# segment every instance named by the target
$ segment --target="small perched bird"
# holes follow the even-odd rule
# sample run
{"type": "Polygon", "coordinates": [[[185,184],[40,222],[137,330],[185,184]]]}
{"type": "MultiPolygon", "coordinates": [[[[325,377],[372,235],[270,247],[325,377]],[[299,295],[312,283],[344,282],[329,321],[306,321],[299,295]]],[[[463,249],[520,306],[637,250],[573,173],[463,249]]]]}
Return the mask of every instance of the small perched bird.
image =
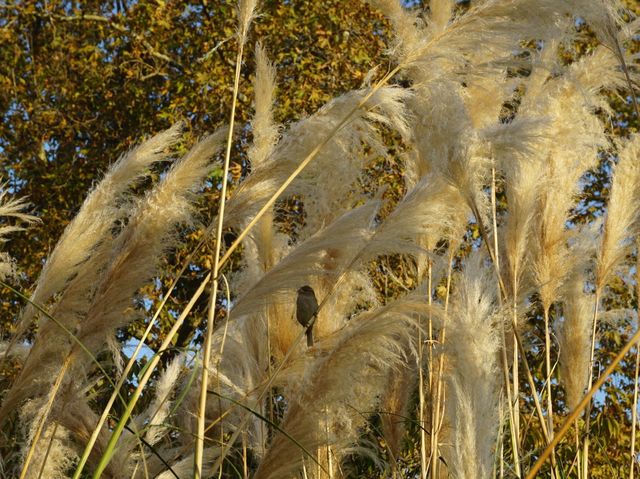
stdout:
{"type": "Polygon", "coordinates": [[[306,285],[298,289],[297,293],[298,293],[296,305],[296,316],[297,320],[302,326],[306,328],[307,346],[309,347],[313,346],[313,325],[309,326],[318,308],[318,303],[313,289],[310,286],[306,285]]]}

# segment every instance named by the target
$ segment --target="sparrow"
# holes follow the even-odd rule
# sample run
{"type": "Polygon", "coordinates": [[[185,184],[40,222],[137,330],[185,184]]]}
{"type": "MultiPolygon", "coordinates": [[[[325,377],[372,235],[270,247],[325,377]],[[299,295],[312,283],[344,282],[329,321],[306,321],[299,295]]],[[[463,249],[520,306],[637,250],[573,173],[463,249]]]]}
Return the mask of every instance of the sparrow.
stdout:
{"type": "Polygon", "coordinates": [[[296,304],[296,316],[297,320],[302,326],[306,328],[307,346],[309,347],[313,346],[313,323],[310,327],[309,325],[316,314],[318,307],[318,303],[313,289],[310,286],[306,285],[298,289],[297,294],[298,294],[296,304]]]}

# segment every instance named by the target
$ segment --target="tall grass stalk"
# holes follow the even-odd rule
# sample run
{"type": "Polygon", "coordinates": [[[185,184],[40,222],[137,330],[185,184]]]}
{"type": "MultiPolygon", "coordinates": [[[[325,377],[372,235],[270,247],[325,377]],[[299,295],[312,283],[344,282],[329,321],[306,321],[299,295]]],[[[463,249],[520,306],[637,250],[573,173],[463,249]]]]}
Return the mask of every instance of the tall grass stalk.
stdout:
{"type": "MultiPolygon", "coordinates": [[[[432,395],[433,387],[433,348],[434,342],[432,318],[430,313],[427,319],[428,343],[428,380],[426,386],[424,379],[424,348],[423,327],[419,322],[417,330],[418,336],[418,350],[417,363],[419,378],[419,418],[421,426],[420,437],[421,478],[426,479],[429,466],[433,472],[436,470],[437,447],[434,442],[435,436],[434,432],[435,428],[434,419],[434,404],[432,400],[431,405],[431,419],[430,456],[427,461],[427,433],[425,417],[426,405],[426,400],[425,389],[428,385],[428,390],[432,395]]],[[[430,306],[432,299],[432,265],[430,260],[427,260],[427,301],[430,306]]]]}
{"type": "MultiPolygon", "coordinates": [[[[589,435],[591,420],[591,410],[592,404],[590,400],[586,406],[585,410],[584,429],[584,436],[582,450],[582,477],[588,479],[589,475],[589,457],[590,439],[589,435]]],[[[593,383],[593,370],[594,366],[595,350],[597,327],[598,310],[599,300],[599,293],[595,292],[594,299],[591,335],[591,348],[589,360],[589,374],[587,384],[587,389],[590,390],[593,383]]]]}
{"type": "Polygon", "coordinates": [[[212,275],[212,281],[202,361],[202,371],[198,419],[198,434],[195,446],[194,463],[194,478],[198,479],[202,478],[202,467],[204,455],[204,437],[206,414],[208,378],[209,374],[208,367],[211,356],[211,342],[215,316],[218,287],[218,279],[220,264],[220,257],[222,242],[222,234],[225,211],[227,188],[235,121],[235,116],[244,48],[249,28],[256,6],[256,0],[240,0],[238,19],[239,23],[237,32],[238,48],[235,66],[235,72],[229,126],[223,170],[222,183],[217,220],[215,243],[215,252],[212,259],[213,266],[212,275]]]}
{"type": "MultiPolygon", "coordinates": [[[[432,441],[436,452],[432,454],[432,465],[433,477],[436,477],[439,470],[439,438],[445,420],[446,406],[444,380],[443,376],[445,363],[445,356],[442,353],[438,355],[436,378],[434,418],[435,429],[432,432],[433,437],[432,441]]],[[[443,311],[444,315],[440,330],[440,344],[443,348],[446,344],[446,321],[449,305],[455,248],[450,246],[449,258],[448,263],[446,279],[445,294],[443,311]]]]}
{"type": "MultiPolygon", "coordinates": [[[[509,379],[509,365],[507,351],[506,330],[502,321],[501,328],[502,349],[501,349],[504,380],[504,389],[506,392],[509,415],[509,423],[515,475],[519,478],[521,474],[519,444],[519,436],[517,412],[515,405],[519,398],[512,396],[512,385],[509,379]]],[[[495,159],[492,159],[491,174],[491,198],[490,196],[492,219],[492,230],[494,242],[493,247],[495,254],[494,264],[497,278],[502,278],[500,263],[499,242],[497,216],[496,193],[496,176],[495,159]]],[[[500,288],[500,283],[497,288],[501,289],[501,293],[505,294],[504,287],[500,288]]],[[[517,383],[518,379],[515,375],[512,383],[517,383]]],[[[502,305],[502,294],[500,296],[502,305]]]]}
{"type": "Polygon", "coordinates": [[[634,478],[637,461],[635,449],[638,417],[637,419],[638,398],[640,367],[640,348],[636,347],[635,367],[634,378],[633,401],[632,405],[631,428],[630,454],[629,476],[630,479],[634,478]]]}

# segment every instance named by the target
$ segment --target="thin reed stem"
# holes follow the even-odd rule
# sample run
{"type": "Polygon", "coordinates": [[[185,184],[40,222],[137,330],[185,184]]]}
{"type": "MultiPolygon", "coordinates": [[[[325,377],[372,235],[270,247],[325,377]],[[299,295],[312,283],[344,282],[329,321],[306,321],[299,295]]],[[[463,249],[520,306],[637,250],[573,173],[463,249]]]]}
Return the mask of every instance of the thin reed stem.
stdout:
{"type": "MultiPolygon", "coordinates": [[[[516,441],[519,448],[521,444],[520,433],[520,428],[519,385],[519,359],[518,348],[514,346],[513,350],[512,367],[513,395],[514,423],[514,427],[516,434],[516,441]]],[[[513,285],[513,299],[512,310],[513,314],[512,318],[512,322],[517,328],[518,318],[517,293],[518,291],[517,282],[514,278],[513,285]]],[[[516,341],[515,334],[512,335],[512,340],[515,346],[516,341]]]]}
{"type": "Polygon", "coordinates": [[[47,461],[53,445],[55,438],[56,433],[59,425],[58,422],[55,422],[52,430],[50,439],[49,439],[46,452],[42,461],[38,475],[38,479],[41,479],[43,475],[47,461]]]}
{"type": "MultiPolygon", "coordinates": [[[[418,355],[417,362],[419,377],[419,418],[421,426],[420,434],[421,470],[421,478],[426,479],[429,465],[433,471],[434,446],[432,433],[431,440],[431,448],[429,460],[427,462],[427,453],[426,449],[427,445],[425,418],[425,390],[423,366],[424,346],[423,342],[422,327],[418,323],[418,355]]],[[[429,348],[428,382],[430,394],[432,393],[433,377],[432,370],[433,348],[433,331],[432,318],[430,314],[428,320],[429,348]]],[[[432,273],[432,264],[430,258],[427,261],[427,300],[431,305],[432,273]]],[[[433,431],[434,427],[432,409],[431,420],[431,430],[433,431]]],[[[433,399],[431,403],[433,408],[433,399]]]]}
{"type": "Polygon", "coordinates": [[[329,474],[329,479],[333,479],[333,461],[331,451],[331,447],[329,446],[330,440],[329,433],[330,435],[329,426],[329,414],[328,407],[325,407],[325,431],[327,446],[327,467],[329,474]]]}
{"type": "Polygon", "coordinates": [[[511,392],[511,387],[509,376],[508,358],[506,348],[506,336],[504,324],[503,322],[500,327],[502,344],[501,351],[502,369],[505,387],[507,395],[508,412],[510,432],[510,436],[512,448],[512,452],[514,461],[514,470],[519,478],[521,474],[519,455],[519,452],[517,440],[517,434],[515,428],[515,421],[513,403],[511,392]]]}
{"type": "Polygon", "coordinates": [[[540,423],[541,429],[543,433],[546,443],[549,444],[551,440],[540,401],[535,385],[535,384],[528,361],[526,357],[524,347],[520,336],[515,329],[515,323],[514,325],[515,337],[517,346],[520,353],[520,356],[524,364],[525,375],[530,388],[535,407],[540,423]]]}
{"type": "MultiPolygon", "coordinates": [[[[633,401],[631,423],[630,465],[629,474],[629,479],[634,479],[635,471],[635,465],[637,462],[635,452],[635,447],[637,428],[637,416],[640,366],[640,348],[636,347],[636,352],[634,378],[634,386],[633,401]]],[[[636,299],[636,330],[640,330],[640,238],[636,238],[636,283],[635,287],[636,299]]]]}
{"type": "Polygon", "coordinates": [[[637,462],[635,450],[637,427],[638,390],[639,390],[638,384],[639,382],[640,362],[640,348],[636,347],[635,369],[634,376],[634,387],[632,411],[631,424],[630,460],[629,479],[634,479],[635,467],[637,462]]]}
{"type": "Polygon", "coordinates": [[[425,418],[424,414],[425,402],[425,395],[424,390],[425,386],[424,381],[424,373],[422,369],[423,343],[422,331],[420,325],[418,325],[418,356],[416,359],[418,370],[419,404],[419,423],[421,424],[420,439],[420,447],[421,469],[420,476],[422,479],[426,479],[427,467],[426,439],[425,426],[425,418]]]}
{"type": "Polygon", "coordinates": [[[582,478],[581,458],[580,457],[581,453],[580,442],[580,432],[578,420],[577,418],[574,423],[575,438],[576,454],[575,458],[572,464],[572,467],[569,472],[569,474],[574,466],[574,464],[577,465],[576,470],[578,479],[582,478]]]}
{"type": "MultiPolygon", "coordinates": [[[[594,297],[594,303],[591,334],[591,344],[589,366],[589,372],[587,385],[587,389],[591,389],[593,381],[593,374],[597,325],[598,312],[600,296],[600,291],[596,290],[594,297]]],[[[588,475],[590,436],[589,438],[591,410],[591,403],[590,399],[587,403],[585,411],[585,419],[583,445],[582,470],[583,479],[588,479],[589,475],[588,475]]]]}
{"type": "MultiPolygon", "coordinates": [[[[519,477],[521,476],[520,457],[518,443],[518,433],[516,429],[516,422],[511,391],[512,386],[509,379],[509,369],[507,352],[506,335],[504,322],[500,321],[501,342],[501,356],[505,389],[507,394],[507,398],[509,417],[509,423],[515,474],[519,477]]],[[[497,215],[496,192],[496,181],[495,160],[492,158],[492,168],[491,197],[490,195],[491,204],[493,236],[494,240],[493,249],[494,253],[493,258],[495,271],[498,282],[498,289],[503,291],[498,296],[501,305],[503,303],[504,287],[501,274],[498,238],[497,215]]],[[[514,377],[514,382],[518,379],[514,377]]]]}
{"type": "MultiPolygon", "coordinates": [[[[552,377],[551,354],[551,340],[550,331],[549,308],[545,307],[544,312],[545,340],[545,365],[546,379],[547,417],[547,427],[550,439],[553,438],[554,423],[553,416],[552,377]]],[[[556,477],[557,475],[555,471],[556,469],[555,450],[552,450],[552,476],[556,477]]]]}
{"type": "MultiPolygon", "coordinates": [[[[218,286],[218,276],[221,264],[220,257],[224,217],[231,151],[233,142],[233,133],[235,122],[235,115],[245,41],[247,32],[243,25],[242,30],[238,35],[239,45],[236,59],[234,83],[228,135],[223,170],[222,183],[217,220],[215,247],[215,252],[213,256],[213,270],[211,291],[203,351],[201,384],[197,428],[198,433],[195,446],[194,463],[194,479],[202,479],[202,467],[204,451],[204,435],[206,416],[208,377],[208,367],[211,355],[211,343],[213,334],[218,286]]],[[[244,23],[244,18],[239,20],[244,23]]]]}
{"type": "MultiPolygon", "coordinates": [[[[248,479],[249,475],[248,473],[247,452],[247,435],[246,430],[243,434],[242,443],[242,452],[243,474],[243,479],[248,479]]],[[[222,473],[222,468],[221,471],[222,473]]]]}
{"type": "MultiPolygon", "coordinates": [[[[438,445],[438,438],[444,423],[445,411],[446,404],[445,397],[444,378],[443,374],[444,370],[445,355],[441,352],[438,359],[438,367],[436,379],[436,407],[435,409],[436,417],[434,421],[437,426],[433,433],[434,437],[434,442],[438,445]]],[[[451,288],[451,284],[453,269],[453,261],[455,252],[451,248],[449,258],[446,282],[446,287],[444,303],[444,312],[443,319],[440,330],[440,342],[441,348],[446,344],[446,321],[448,310],[451,288]]],[[[434,456],[437,463],[438,461],[438,456],[434,456]]]]}

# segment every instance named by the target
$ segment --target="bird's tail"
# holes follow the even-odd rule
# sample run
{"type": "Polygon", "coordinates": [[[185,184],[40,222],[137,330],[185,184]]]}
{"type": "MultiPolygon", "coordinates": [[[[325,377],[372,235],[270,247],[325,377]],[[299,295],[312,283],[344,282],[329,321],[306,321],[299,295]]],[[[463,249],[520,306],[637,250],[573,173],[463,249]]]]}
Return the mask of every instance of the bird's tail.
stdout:
{"type": "Polygon", "coordinates": [[[307,341],[307,345],[308,347],[312,347],[314,343],[313,337],[313,333],[312,328],[308,328],[306,332],[307,341]]]}

